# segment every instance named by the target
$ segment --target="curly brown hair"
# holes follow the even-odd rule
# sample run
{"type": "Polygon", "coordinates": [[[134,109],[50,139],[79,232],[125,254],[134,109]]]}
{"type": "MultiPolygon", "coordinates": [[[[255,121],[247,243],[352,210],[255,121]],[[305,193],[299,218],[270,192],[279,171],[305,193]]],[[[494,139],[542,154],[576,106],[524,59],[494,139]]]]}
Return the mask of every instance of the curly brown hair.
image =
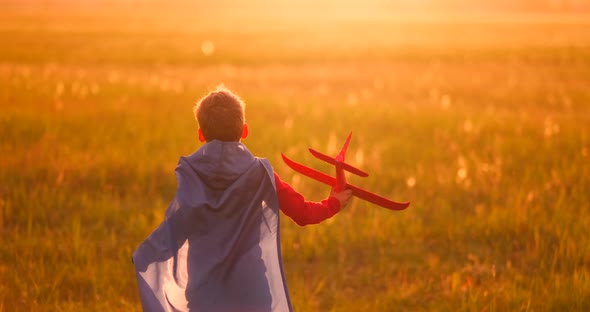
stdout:
{"type": "Polygon", "coordinates": [[[196,119],[206,141],[218,140],[227,142],[234,141],[236,142],[240,140],[245,122],[245,102],[237,95],[223,86],[218,86],[216,90],[212,91],[198,101],[193,110],[196,119]]]}

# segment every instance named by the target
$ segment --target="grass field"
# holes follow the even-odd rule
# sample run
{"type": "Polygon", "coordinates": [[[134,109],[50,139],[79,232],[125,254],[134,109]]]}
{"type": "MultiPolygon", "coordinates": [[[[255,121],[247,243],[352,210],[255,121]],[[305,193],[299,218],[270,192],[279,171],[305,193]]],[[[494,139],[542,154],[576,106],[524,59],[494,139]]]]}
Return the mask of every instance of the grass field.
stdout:
{"type": "Polygon", "coordinates": [[[31,8],[0,10],[0,311],[137,311],[141,308],[130,254],[160,222],[176,188],[174,169],[179,157],[199,148],[192,108],[197,99],[221,82],[245,98],[251,134],[245,143],[254,154],[268,158],[280,176],[313,201],[326,197],[330,189],[294,173],[281,162],[280,153],[327,171],[306,152],[308,146],[335,154],[350,130],[354,132],[348,159],[371,174],[367,179],[350,178],[356,184],[396,200],[413,202],[408,210],[394,213],[355,199],[347,209],[321,225],[301,228],[283,216],[282,247],[288,283],[295,311],[501,311],[590,310],[590,122],[590,18],[561,16],[492,16],[481,22],[475,18],[335,19],[223,19],[202,13],[145,11],[132,15],[117,10],[36,10],[31,8]]]}

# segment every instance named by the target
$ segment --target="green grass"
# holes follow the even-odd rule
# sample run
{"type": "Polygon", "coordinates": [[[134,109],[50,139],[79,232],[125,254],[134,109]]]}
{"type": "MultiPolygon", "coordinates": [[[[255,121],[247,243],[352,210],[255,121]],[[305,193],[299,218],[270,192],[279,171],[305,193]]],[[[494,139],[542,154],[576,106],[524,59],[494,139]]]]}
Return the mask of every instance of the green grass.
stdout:
{"type": "Polygon", "coordinates": [[[407,211],[393,213],[355,199],[350,207],[321,225],[301,228],[283,216],[282,244],[286,273],[294,307],[298,311],[349,311],[434,310],[441,311],[590,310],[590,204],[590,51],[589,24],[581,22],[488,22],[362,21],[298,25],[287,21],[277,24],[251,20],[247,27],[215,26],[210,22],[146,14],[133,17],[114,12],[57,11],[50,13],[10,10],[0,13],[0,181],[0,311],[56,310],[140,311],[139,299],[130,253],[157,226],[176,190],[174,170],[178,158],[199,148],[191,105],[211,88],[222,82],[246,99],[251,136],[244,142],[254,154],[269,158],[278,173],[312,201],[327,196],[328,188],[293,173],[281,162],[280,152],[327,171],[306,152],[307,146],[334,153],[351,129],[354,133],[348,158],[371,174],[367,179],[350,178],[358,185],[397,200],[413,202],[407,211]],[[213,40],[217,51],[209,57],[200,53],[201,41],[213,40]]]}

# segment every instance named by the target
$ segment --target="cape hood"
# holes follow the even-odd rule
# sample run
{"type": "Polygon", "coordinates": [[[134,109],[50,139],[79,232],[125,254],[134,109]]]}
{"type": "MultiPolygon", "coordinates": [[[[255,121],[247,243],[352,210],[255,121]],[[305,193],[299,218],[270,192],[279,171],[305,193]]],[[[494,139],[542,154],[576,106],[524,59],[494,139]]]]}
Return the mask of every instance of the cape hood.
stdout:
{"type": "Polygon", "coordinates": [[[204,184],[213,189],[221,190],[225,189],[233,183],[257,161],[248,150],[244,144],[237,142],[221,142],[216,140],[206,144],[189,157],[182,157],[177,170],[187,170],[191,169],[200,177],[204,184]],[[187,165],[190,168],[182,168],[187,165]]]}

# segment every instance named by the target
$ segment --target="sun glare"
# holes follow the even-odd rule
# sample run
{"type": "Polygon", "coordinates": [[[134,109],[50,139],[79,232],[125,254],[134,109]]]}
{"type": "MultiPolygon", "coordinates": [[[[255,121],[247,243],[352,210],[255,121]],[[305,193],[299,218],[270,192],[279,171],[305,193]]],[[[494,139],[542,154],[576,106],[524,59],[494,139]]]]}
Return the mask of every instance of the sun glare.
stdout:
{"type": "Polygon", "coordinates": [[[325,0],[321,1],[311,0],[254,0],[248,1],[226,0],[219,3],[208,3],[205,7],[215,9],[228,15],[270,18],[281,22],[300,21],[313,22],[314,24],[329,23],[335,20],[372,20],[388,18],[395,16],[406,18],[408,12],[417,12],[421,15],[427,14],[441,2],[445,3],[450,1],[422,1],[399,0],[395,1],[377,0],[343,0],[339,1],[325,0]]]}

